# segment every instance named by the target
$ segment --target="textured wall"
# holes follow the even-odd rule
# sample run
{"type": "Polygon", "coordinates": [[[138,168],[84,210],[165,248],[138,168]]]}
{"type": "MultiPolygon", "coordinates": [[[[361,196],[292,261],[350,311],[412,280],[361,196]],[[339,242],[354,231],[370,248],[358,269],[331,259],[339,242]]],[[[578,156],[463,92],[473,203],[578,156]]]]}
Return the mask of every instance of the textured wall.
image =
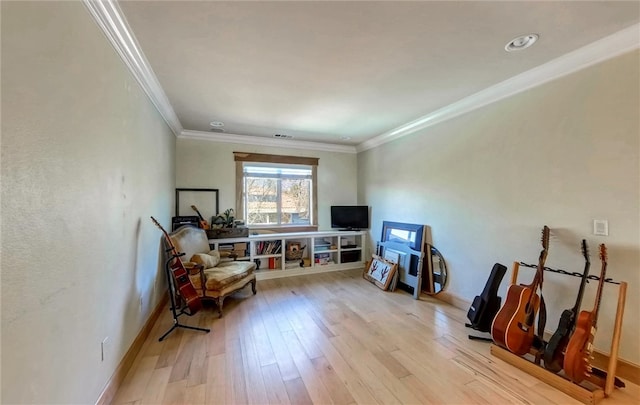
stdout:
{"type": "MultiPolygon", "coordinates": [[[[579,248],[581,239],[586,238],[591,246],[591,274],[599,274],[598,243],[607,243],[609,255],[608,276],[629,283],[620,354],[622,358],[640,364],[640,315],[637,310],[640,306],[640,194],[639,53],[633,52],[549,83],[380,147],[358,154],[358,199],[373,206],[372,240],[378,240],[383,220],[430,224],[434,244],[446,258],[450,273],[448,292],[470,302],[481,291],[495,262],[501,262],[510,268],[514,260],[537,264],[542,226],[547,224],[552,230],[547,266],[583,273],[584,262],[579,248]],[[609,219],[610,236],[592,236],[593,219],[609,219]]],[[[547,329],[555,330],[561,310],[574,306],[580,279],[545,273],[544,291],[548,309],[547,329]]],[[[607,283],[604,293],[596,342],[597,349],[609,352],[618,288],[607,283]]],[[[588,283],[582,309],[593,309],[596,283],[588,283]]],[[[520,281],[530,282],[534,271],[522,269],[520,281]]],[[[500,295],[504,297],[509,273],[502,284],[500,295]]]]}
{"type": "Polygon", "coordinates": [[[2,271],[1,277],[2,309],[2,403],[94,403],[165,290],[163,274],[158,267],[160,233],[149,220],[150,214],[168,224],[173,205],[175,138],[80,2],[2,2],[2,132],[1,155],[2,185],[1,217],[2,271]],[[108,336],[105,361],[101,361],[101,341],[108,336]]]}

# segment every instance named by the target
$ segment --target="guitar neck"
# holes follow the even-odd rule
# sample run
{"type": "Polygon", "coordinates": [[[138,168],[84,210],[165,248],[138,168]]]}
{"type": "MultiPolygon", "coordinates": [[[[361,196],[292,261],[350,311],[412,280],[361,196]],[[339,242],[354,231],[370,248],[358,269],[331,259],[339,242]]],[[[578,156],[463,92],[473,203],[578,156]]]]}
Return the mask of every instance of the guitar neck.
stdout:
{"type": "Polygon", "coordinates": [[[595,304],[592,313],[594,314],[593,321],[593,326],[595,327],[597,323],[598,315],[603,289],[604,282],[606,271],[607,265],[606,261],[602,263],[602,268],[598,287],[595,304]]]}
{"type": "Polygon", "coordinates": [[[590,268],[590,263],[587,245],[586,244],[586,240],[582,240],[582,248],[583,254],[585,258],[585,265],[578,294],[577,299],[576,297],[576,302],[572,310],[574,314],[578,314],[580,309],[585,287],[587,282],[588,277],[590,268]]]}

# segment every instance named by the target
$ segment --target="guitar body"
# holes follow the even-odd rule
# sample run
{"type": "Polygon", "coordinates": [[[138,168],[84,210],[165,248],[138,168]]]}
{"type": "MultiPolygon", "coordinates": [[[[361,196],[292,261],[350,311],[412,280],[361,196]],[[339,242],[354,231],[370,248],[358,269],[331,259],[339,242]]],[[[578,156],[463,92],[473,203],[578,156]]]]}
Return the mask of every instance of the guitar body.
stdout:
{"type": "Polygon", "coordinates": [[[543,358],[544,362],[544,366],[547,370],[558,373],[563,368],[564,352],[568,344],[569,340],[575,321],[575,313],[571,310],[564,310],[561,315],[558,327],[546,346],[543,358]]]}
{"type": "Polygon", "coordinates": [[[534,336],[534,320],[540,304],[540,297],[528,286],[514,284],[509,287],[504,304],[497,314],[492,324],[491,332],[494,342],[499,345],[518,355],[523,355],[529,352],[533,342],[534,336]]]}
{"type": "Polygon", "coordinates": [[[179,258],[175,258],[174,263],[170,266],[175,282],[177,290],[180,296],[185,302],[186,305],[189,309],[189,314],[192,315],[199,311],[202,307],[201,299],[190,280],[187,272],[179,258]]]}
{"type": "Polygon", "coordinates": [[[597,293],[593,311],[581,311],[578,316],[575,329],[568,342],[564,358],[563,367],[566,376],[574,382],[579,383],[591,374],[592,368],[590,364],[591,355],[593,347],[593,342],[597,328],[597,322],[607,267],[607,250],[605,244],[600,244],[600,256],[602,264],[597,293]]]}
{"type": "Polygon", "coordinates": [[[593,313],[589,311],[581,311],[576,324],[576,328],[569,341],[567,347],[563,365],[566,376],[572,381],[576,383],[583,381],[586,376],[590,373],[590,363],[589,359],[591,355],[592,342],[595,334],[594,319],[593,313]]]}
{"type": "Polygon", "coordinates": [[[564,356],[568,343],[576,325],[576,318],[581,305],[583,295],[590,267],[589,251],[587,241],[583,239],[581,244],[582,248],[582,252],[585,259],[585,265],[579,290],[574,307],[563,311],[561,315],[558,327],[547,344],[543,355],[544,367],[548,370],[557,373],[563,368],[564,356]]]}

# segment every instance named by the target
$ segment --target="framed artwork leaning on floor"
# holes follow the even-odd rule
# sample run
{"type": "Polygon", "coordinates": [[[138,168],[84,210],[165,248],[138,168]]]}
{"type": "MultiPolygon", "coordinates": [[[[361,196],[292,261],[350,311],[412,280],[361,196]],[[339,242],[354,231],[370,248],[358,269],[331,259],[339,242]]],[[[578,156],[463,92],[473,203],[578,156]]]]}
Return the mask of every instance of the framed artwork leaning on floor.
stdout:
{"type": "Polygon", "coordinates": [[[381,289],[386,291],[389,287],[389,285],[397,269],[397,264],[387,260],[377,255],[373,255],[371,260],[365,270],[363,277],[377,286],[381,289]]]}

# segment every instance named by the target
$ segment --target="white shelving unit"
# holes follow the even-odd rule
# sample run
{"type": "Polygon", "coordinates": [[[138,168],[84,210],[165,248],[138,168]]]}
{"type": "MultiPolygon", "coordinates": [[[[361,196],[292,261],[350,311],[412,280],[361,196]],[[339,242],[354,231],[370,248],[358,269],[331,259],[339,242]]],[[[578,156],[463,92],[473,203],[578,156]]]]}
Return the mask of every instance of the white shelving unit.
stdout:
{"type": "Polygon", "coordinates": [[[257,279],[266,279],[308,274],[343,270],[357,268],[363,268],[365,261],[364,246],[366,246],[366,231],[319,231],[317,232],[303,232],[253,235],[241,238],[215,239],[209,239],[209,243],[212,249],[224,250],[226,247],[244,252],[236,260],[259,261],[259,268],[256,272],[257,279]],[[290,243],[295,243],[305,248],[303,256],[304,267],[291,267],[293,263],[287,263],[285,253],[290,243]]]}

